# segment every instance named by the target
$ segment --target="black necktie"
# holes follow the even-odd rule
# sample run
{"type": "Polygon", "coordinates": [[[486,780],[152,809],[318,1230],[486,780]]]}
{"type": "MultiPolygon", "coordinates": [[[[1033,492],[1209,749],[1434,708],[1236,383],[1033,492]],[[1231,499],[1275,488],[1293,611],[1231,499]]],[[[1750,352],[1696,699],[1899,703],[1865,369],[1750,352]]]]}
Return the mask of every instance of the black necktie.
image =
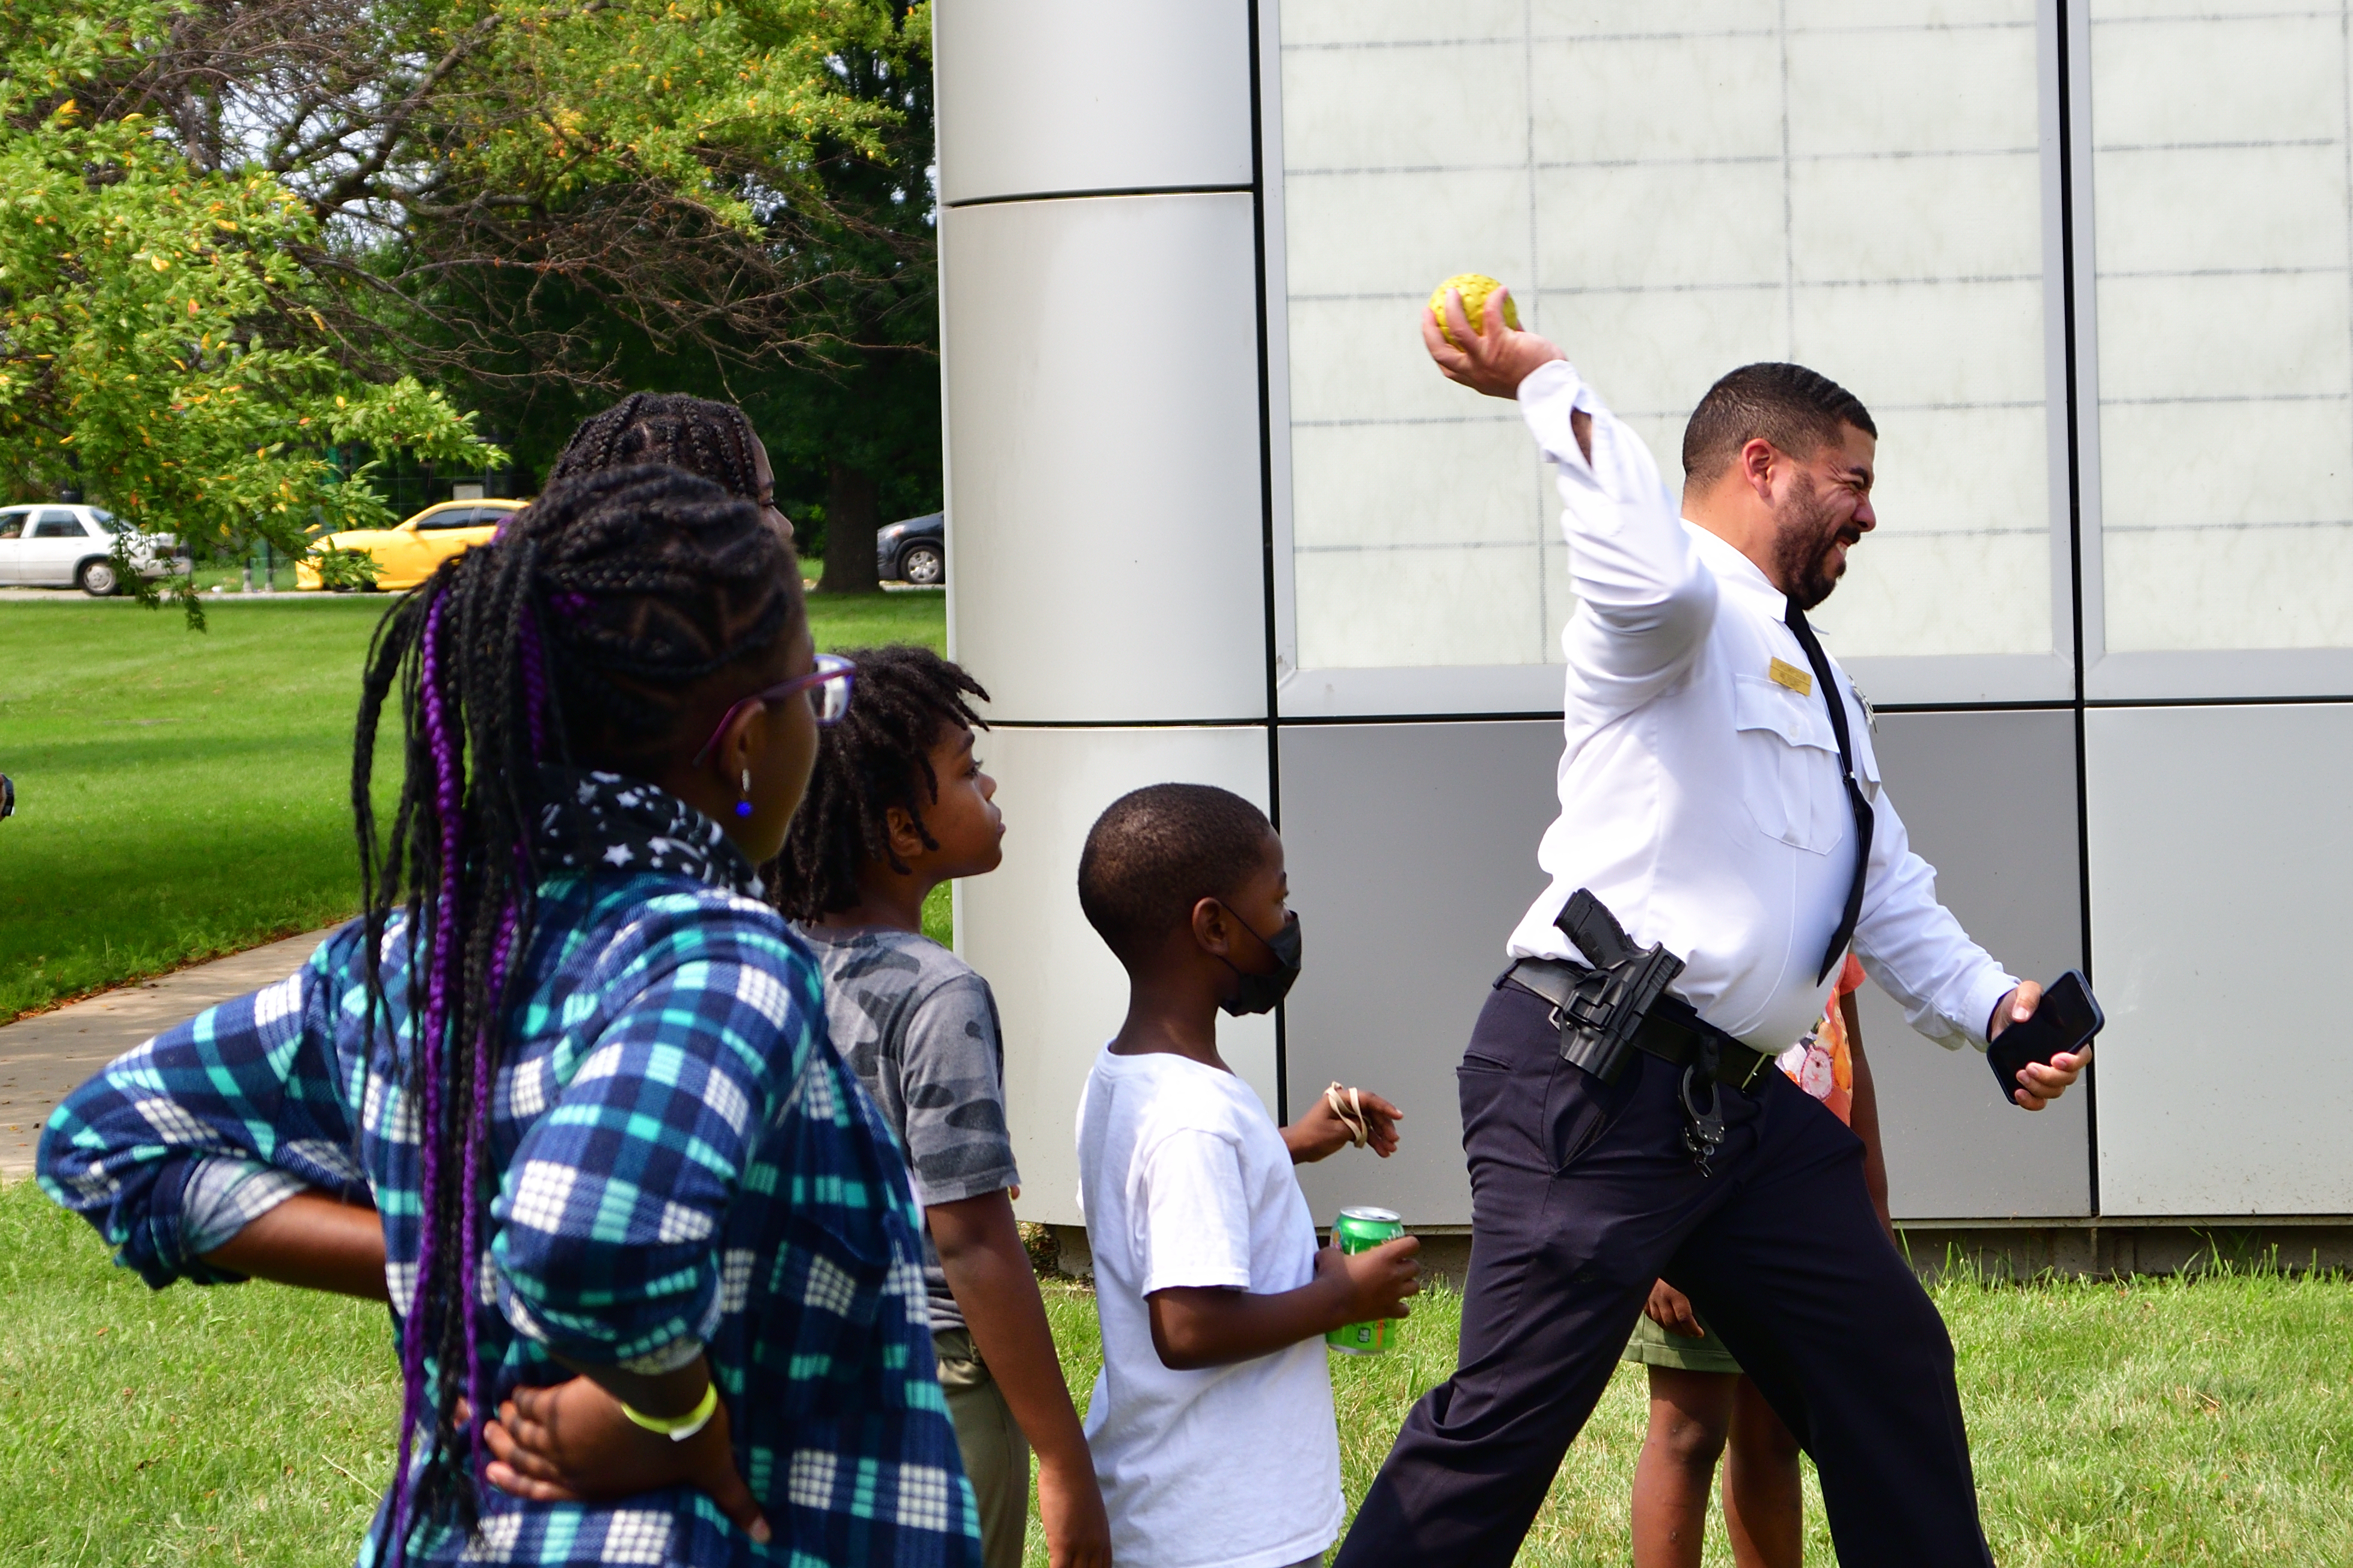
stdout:
{"type": "Polygon", "coordinates": [[[1860,785],[1853,763],[1845,701],[1834,680],[1831,666],[1801,608],[1792,599],[1788,603],[1786,622],[1806,654],[1827,706],[1839,752],[1840,766],[1855,824],[1856,858],[1841,919],[1826,950],[1816,979],[1819,985],[1848,949],[1859,918],[1873,833],[1873,812],[1860,785]]]}

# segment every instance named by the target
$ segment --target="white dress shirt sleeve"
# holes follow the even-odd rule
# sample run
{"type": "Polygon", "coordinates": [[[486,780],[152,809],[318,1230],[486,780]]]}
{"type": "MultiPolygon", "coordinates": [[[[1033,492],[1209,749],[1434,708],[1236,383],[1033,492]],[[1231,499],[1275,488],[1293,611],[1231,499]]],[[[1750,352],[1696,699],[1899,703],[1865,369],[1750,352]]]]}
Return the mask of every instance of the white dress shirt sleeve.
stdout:
{"type": "Polygon", "coordinates": [[[1994,1006],[2019,982],[1968,936],[1957,920],[1936,898],[1934,868],[1910,848],[1907,831],[1883,788],[1874,803],[1872,857],[1852,948],[1871,977],[1905,1006],[1907,1021],[1920,1033],[1950,1049],[1986,1046],[1985,1032],[1994,1006]]]}
{"type": "Polygon", "coordinates": [[[1609,711],[1628,711],[1672,687],[1697,658],[1715,615],[1717,584],[1697,554],[1646,445],[1615,417],[1566,361],[1555,361],[1527,375],[1515,395],[1525,419],[1545,454],[1556,465],[1577,610],[1562,635],[1572,691],[1609,711]],[[1570,415],[1580,410],[1589,416],[1592,455],[1588,461],[1576,437],[1570,415]]]}

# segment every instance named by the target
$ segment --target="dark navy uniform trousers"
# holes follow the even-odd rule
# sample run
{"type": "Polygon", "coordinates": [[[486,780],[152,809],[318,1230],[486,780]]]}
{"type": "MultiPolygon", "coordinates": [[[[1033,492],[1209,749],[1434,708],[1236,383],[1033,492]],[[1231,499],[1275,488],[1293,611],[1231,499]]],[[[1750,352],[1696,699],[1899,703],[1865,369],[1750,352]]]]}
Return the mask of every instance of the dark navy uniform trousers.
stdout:
{"type": "Polygon", "coordinates": [[[1862,1178],[1862,1142],[1828,1110],[1768,1065],[1747,1092],[1721,1089],[1726,1137],[1704,1177],[1683,1148],[1680,1068],[1638,1052],[1614,1087],[1560,1059],[1549,1005],[1516,987],[1499,986],[1486,1002],[1460,1068],[1460,1098],[1473,1201],[1473,1237],[1457,1373],[1415,1405],[1341,1549],[1337,1568],[1437,1564],[1463,1568],[1510,1564],[1569,1446],[1604,1390],[1656,1277],[1686,1292],[1815,1460],[1840,1563],[1847,1568],[1988,1568],[1948,1336],[1932,1303],[1880,1227],[1862,1178]]]}

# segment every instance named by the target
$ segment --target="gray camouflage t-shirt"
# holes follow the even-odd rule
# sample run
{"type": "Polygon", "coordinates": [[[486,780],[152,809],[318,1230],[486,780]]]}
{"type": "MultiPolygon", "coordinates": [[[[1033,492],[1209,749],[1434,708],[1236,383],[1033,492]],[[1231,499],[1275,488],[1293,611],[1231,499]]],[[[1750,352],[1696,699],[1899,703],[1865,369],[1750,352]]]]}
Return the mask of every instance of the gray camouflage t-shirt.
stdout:
{"type": "MultiPolygon", "coordinates": [[[[922,935],[888,929],[814,927],[796,922],[794,930],[808,942],[824,970],[827,1018],[833,1043],[854,1070],[899,1138],[907,1157],[916,1203],[926,1207],[994,1193],[1019,1183],[1004,1114],[1002,1037],[991,990],[984,979],[951,952],[922,935]]],[[[934,1331],[965,1326],[926,1229],[923,1253],[934,1331]]]]}

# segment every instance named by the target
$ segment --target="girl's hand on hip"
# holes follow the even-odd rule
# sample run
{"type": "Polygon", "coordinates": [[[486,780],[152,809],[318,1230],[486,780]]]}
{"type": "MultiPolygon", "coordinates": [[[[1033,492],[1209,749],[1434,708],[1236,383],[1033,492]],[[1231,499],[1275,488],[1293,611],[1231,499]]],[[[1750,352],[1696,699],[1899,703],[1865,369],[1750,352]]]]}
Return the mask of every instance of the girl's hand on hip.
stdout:
{"type": "Polygon", "coordinates": [[[511,1494],[539,1501],[607,1501],[671,1485],[691,1485],[709,1494],[731,1521],[765,1545],[771,1538],[771,1530],[734,1464],[727,1406],[723,1398],[709,1422],[692,1436],[681,1442],[637,1426],[624,1414],[620,1400],[584,1375],[553,1385],[518,1388],[484,1428],[491,1458],[485,1473],[493,1485],[511,1494]]]}

